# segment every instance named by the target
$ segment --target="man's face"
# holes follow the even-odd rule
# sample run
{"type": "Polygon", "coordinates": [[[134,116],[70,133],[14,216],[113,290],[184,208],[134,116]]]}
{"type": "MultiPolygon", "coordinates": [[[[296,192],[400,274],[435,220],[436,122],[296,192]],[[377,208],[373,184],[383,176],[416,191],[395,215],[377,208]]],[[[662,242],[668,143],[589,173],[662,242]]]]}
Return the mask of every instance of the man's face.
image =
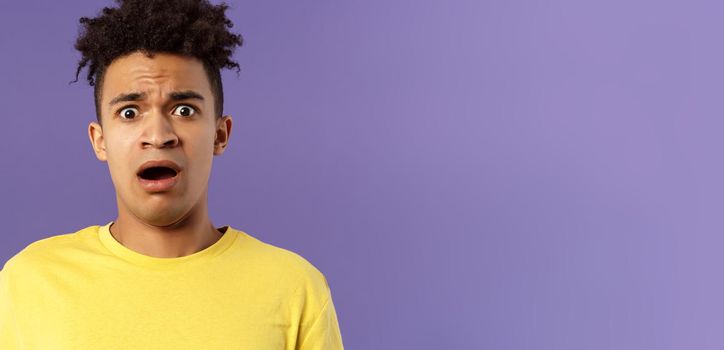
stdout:
{"type": "Polygon", "coordinates": [[[195,209],[199,210],[205,203],[213,156],[222,154],[227,144],[232,124],[230,115],[217,120],[214,113],[214,101],[209,82],[202,63],[195,58],[164,53],[156,53],[151,59],[138,51],[113,61],[106,69],[101,96],[102,126],[92,121],[88,130],[97,158],[107,162],[116,192],[119,210],[132,215],[146,223],[157,226],[166,226],[174,224],[187,217],[195,209]],[[154,171],[138,173],[144,163],[156,160],[168,160],[181,167],[179,172],[154,171]]]}

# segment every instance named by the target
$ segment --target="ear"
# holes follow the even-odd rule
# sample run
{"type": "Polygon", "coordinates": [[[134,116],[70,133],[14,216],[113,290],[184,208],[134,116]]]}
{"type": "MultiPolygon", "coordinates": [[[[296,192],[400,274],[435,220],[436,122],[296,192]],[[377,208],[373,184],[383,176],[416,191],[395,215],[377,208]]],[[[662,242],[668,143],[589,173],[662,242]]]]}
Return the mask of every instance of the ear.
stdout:
{"type": "Polygon", "coordinates": [[[217,123],[215,135],[214,150],[214,155],[221,155],[224,151],[228,143],[231,132],[232,126],[232,119],[230,115],[226,115],[221,118],[217,123]]]}
{"type": "Polygon", "coordinates": [[[107,157],[106,153],[105,142],[102,128],[100,124],[96,122],[90,122],[88,129],[88,135],[95,153],[96,157],[101,161],[107,161],[107,157]]]}

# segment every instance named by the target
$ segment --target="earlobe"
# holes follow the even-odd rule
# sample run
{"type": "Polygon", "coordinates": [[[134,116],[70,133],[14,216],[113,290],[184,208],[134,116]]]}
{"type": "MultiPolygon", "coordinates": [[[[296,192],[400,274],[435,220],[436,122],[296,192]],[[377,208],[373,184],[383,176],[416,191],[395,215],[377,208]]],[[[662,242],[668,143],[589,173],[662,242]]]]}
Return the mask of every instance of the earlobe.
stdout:
{"type": "Polygon", "coordinates": [[[232,122],[231,116],[227,115],[222,118],[217,125],[216,133],[215,137],[214,146],[214,155],[218,155],[222,154],[228,144],[229,137],[231,132],[232,122]]]}
{"type": "Polygon", "coordinates": [[[101,125],[95,122],[91,122],[88,128],[88,132],[89,138],[95,154],[97,158],[101,161],[106,161],[107,159],[105,144],[105,141],[103,135],[103,131],[101,125]]]}
{"type": "Polygon", "coordinates": [[[218,155],[222,154],[225,148],[227,143],[223,140],[224,138],[225,137],[218,135],[224,133],[220,131],[217,131],[217,135],[215,140],[214,143],[214,155],[218,155]]]}

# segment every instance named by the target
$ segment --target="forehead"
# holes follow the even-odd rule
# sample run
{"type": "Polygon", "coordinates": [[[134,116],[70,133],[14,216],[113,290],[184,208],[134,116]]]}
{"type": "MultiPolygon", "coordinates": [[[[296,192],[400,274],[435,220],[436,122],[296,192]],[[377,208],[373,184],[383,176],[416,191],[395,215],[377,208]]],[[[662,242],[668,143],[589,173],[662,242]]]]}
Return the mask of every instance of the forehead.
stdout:
{"type": "Polygon", "coordinates": [[[157,53],[151,58],[140,52],[135,52],[115,59],[106,69],[103,84],[101,100],[105,107],[113,97],[123,93],[136,92],[145,92],[151,96],[156,95],[160,96],[172,91],[183,90],[193,90],[207,96],[211,94],[209,81],[201,61],[193,57],[164,53],[157,53]]]}

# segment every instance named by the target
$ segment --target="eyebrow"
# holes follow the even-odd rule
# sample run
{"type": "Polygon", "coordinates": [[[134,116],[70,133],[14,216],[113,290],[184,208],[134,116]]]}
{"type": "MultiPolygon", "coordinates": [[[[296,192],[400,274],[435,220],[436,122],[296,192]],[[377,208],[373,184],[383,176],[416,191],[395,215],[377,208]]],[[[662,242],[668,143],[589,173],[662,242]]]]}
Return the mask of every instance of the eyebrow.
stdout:
{"type": "MultiPolygon", "coordinates": [[[[176,101],[190,99],[197,99],[203,101],[204,99],[202,95],[192,90],[187,90],[185,91],[178,91],[172,92],[168,94],[168,98],[173,101],[176,101]]],[[[110,106],[122,102],[134,101],[138,101],[142,100],[146,98],[146,93],[130,92],[132,93],[123,93],[112,99],[109,103],[110,106]]]]}

